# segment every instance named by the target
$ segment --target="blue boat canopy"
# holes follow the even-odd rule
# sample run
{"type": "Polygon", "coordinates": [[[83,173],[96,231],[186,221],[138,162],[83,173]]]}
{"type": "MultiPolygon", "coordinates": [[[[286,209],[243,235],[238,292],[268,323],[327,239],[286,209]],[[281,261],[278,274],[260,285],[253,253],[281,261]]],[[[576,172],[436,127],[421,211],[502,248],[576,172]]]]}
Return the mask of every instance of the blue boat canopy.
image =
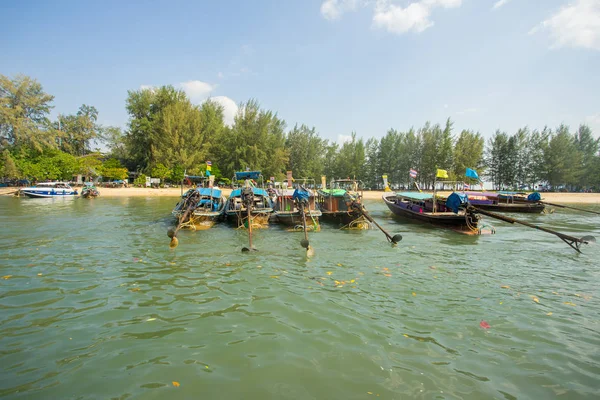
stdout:
{"type": "MultiPolygon", "coordinates": [[[[256,195],[260,196],[264,196],[268,197],[268,193],[264,189],[260,188],[252,188],[253,193],[256,195]]],[[[239,197],[241,196],[241,189],[236,189],[232,191],[230,195],[230,198],[239,197]]]]}
{"type": "Polygon", "coordinates": [[[221,191],[222,190],[213,188],[214,189],[208,188],[197,188],[198,192],[203,196],[210,196],[214,198],[218,198],[221,197],[221,191]]]}
{"type": "Polygon", "coordinates": [[[260,171],[238,171],[240,172],[235,172],[235,176],[236,180],[240,180],[251,179],[257,180],[260,177],[261,173],[260,171]]]}

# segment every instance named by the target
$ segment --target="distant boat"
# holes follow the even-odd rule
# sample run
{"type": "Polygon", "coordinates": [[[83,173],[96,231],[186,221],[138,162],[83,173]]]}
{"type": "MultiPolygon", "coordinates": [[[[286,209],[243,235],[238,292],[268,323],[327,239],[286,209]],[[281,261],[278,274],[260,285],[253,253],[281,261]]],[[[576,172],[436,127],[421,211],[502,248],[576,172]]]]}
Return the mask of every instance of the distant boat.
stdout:
{"type": "Polygon", "coordinates": [[[436,199],[435,208],[434,212],[434,197],[432,194],[417,192],[401,192],[399,193],[387,193],[382,196],[385,203],[392,212],[397,216],[451,229],[462,233],[471,234],[479,234],[479,215],[461,210],[456,214],[446,206],[445,203],[436,199]]]}
{"type": "Polygon", "coordinates": [[[271,199],[267,191],[263,188],[257,187],[259,181],[262,177],[260,171],[243,171],[235,173],[234,181],[244,181],[243,185],[239,188],[233,190],[230,195],[225,206],[225,213],[228,220],[240,227],[248,227],[249,222],[253,228],[264,228],[268,226],[270,217],[273,212],[273,207],[271,199]]]}
{"type": "Polygon", "coordinates": [[[78,192],[72,188],[68,183],[62,182],[46,182],[40,183],[32,187],[27,187],[20,189],[20,193],[26,196],[34,198],[60,198],[77,196],[78,192]]]}
{"type": "Polygon", "coordinates": [[[225,207],[225,200],[220,189],[216,188],[198,188],[188,190],[182,197],[171,213],[178,219],[178,223],[181,223],[181,228],[188,228],[198,230],[209,229],[222,217],[225,207]]]}
{"type": "Polygon", "coordinates": [[[545,209],[545,205],[540,203],[527,202],[527,198],[525,194],[521,193],[496,192],[485,192],[467,191],[463,193],[467,195],[470,204],[480,209],[485,210],[500,212],[533,213],[542,213],[545,209]]]}
{"type": "Polygon", "coordinates": [[[322,219],[344,224],[346,227],[356,229],[367,229],[371,226],[369,222],[364,216],[362,210],[362,195],[359,191],[359,181],[352,179],[341,179],[333,181],[330,189],[322,188],[317,191],[318,197],[317,201],[322,214],[322,219]]]}
{"type": "Polygon", "coordinates": [[[99,192],[97,188],[90,182],[85,182],[81,192],[81,196],[84,198],[93,198],[99,196],[99,192]]]}
{"type": "Polygon", "coordinates": [[[276,221],[284,225],[293,227],[300,230],[303,229],[302,214],[298,207],[298,201],[305,201],[304,212],[304,216],[307,229],[311,230],[319,230],[319,218],[323,214],[318,208],[315,193],[301,185],[299,185],[294,189],[283,188],[279,189],[267,189],[274,199],[274,210],[273,215],[276,221]]]}

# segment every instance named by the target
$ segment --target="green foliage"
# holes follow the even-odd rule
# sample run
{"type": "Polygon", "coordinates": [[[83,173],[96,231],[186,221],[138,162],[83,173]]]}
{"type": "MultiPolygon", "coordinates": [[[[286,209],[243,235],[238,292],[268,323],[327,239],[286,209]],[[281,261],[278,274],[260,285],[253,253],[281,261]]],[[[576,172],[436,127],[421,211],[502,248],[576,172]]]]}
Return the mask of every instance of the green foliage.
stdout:
{"type": "Polygon", "coordinates": [[[41,151],[47,148],[56,147],[54,131],[50,127],[48,116],[52,107],[51,103],[54,97],[44,92],[40,83],[24,75],[17,75],[13,79],[0,74],[0,148],[28,146],[37,151],[41,151]]]}
{"type": "Polygon", "coordinates": [[[75,157],[69,154],[56,150],[49,150],[44,153],[36,154],[31,151],[23,151],[15,161],[20,172],[20,178],[27,178],[37,180],[69,180],[80,171],[80,161],[75,157]]]}
{"type": "Polygon", "coordinates": [[[467,130],[462,130],[459,136],[454,147],[454,153],[453,157],[454,161],[452,170],[457,179],[461,179],[464,175],[467,168],[476,169],[480,175],[483,175],[482,163],[484,147],[484,139],[479,133],[475,133],[467,130]]]}
{"type": "Polygon", "coordinates": [[[15,179],[19,177],[19,172],[16,166],[15,162],[10,153],[6,148],[2,154],[2,163],[0,172],[2,177],[10,179],[15,179]]]}
{"type": "Polygon", "coordinates": [[[176,182],[178,183],[182,181],[184,177],[184,170],[181,166],[177,165],[172,168],[171,172],[170,179],[172,182],[176,182]]]}
{"type": "Polygon", "coordinates": [[[152,169],[152,171],[151,176],[155,177],[160,178],[163,183],[165,179],[171,175],[171,170],[167,167],[161,163],[157,163],[152,169]]]}
{"type": "Polygon", "coordinates": [[[229,129],[223,129],[221,135],[217,137],[218,145],[213,152],[215,160],[225,176],[233,176],[234,172],[243,170],[247,167],[253,170],[261,170],[264,177],[276,176],[286,169],[289,159],[289,153],[285,147],[285,122],[277,117],[272,111],[261,110],[259,105],[255,100],[251,100],[241,106],[234,120],[233,126],[229,129]]]}
{"type": "Polygon", "coordinates": [[[135,186],[145,186],[146,182],[147,176],[143,174],[139,174],[137,178],[135,178],[134,183],[135,186]]]}
{"type": "Polygon", "coordinates": [[[293,171],[294,178],[309,178],[318,183],[323,172],[323,164],[327,142],[320,138],[315,128],[309,128],[305,125],[295,125],[293,129],[288,132],[285,146],[289,152],[289,157],[288,168],[293,171]]]}
{"type": "Polygon", "coordinates": [[[129,173],[127,169],[123,167],[119,160],[114,158],[110,158],[103,163],[100,169],[102,176],[105,180],[122,180],[127,179],[129,173]]]}
{"type": "Polygon", "coordinates": [[[61,150],[74,155],[82,156],[89,152],[92,140],[101,136],[102,128],[97,122],[98,112],[95,107],[83,104],[75,115],[63,115],[59,116],[58,121],[52,124],[57,134],[58,146],[61,150]]]}

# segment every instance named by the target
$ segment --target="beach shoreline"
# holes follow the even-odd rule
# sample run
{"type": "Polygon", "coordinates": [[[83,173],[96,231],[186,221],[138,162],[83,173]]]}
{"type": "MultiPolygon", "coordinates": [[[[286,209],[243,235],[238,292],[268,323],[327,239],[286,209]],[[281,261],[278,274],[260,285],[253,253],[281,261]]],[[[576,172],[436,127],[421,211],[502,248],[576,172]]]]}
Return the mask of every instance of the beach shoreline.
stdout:
{"type": "MultiPolygon", "coordinates": [[[[177,187],[167,188],[141,188],[137,187],[119,188],[109,188],[99,187],[100,197],[112,198],[115,197],[180,197],[182,192],[181,188],[177,187]]],[[[600,193],[582,193],[544,192],[541,199],[548,202],[568,204],[600,204],[600,193]]],[[[380,199],[387,192],[381,191],[363,191],[363,199],[376,200],[380,199]]],[[[7,188],[0,188],[0,195],[10,195],[19,188],[9,187],[7,188]]],[[[229,196],[232,190],[229,188],[221,188],[222,192],[224,196],[229,196]]],[[[438,192],[439,194],[446,195],[451,192],[438,192]]],[[[183,192],[187,191],[189,187],[184,187],[183,192]]]]}

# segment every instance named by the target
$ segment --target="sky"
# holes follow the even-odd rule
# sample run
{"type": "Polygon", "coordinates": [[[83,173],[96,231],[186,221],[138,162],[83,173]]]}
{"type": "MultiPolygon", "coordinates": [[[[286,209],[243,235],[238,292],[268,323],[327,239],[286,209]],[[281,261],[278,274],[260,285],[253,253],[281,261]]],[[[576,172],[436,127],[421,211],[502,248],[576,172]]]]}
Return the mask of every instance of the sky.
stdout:
{"type": "Polygon", "coordinates": [[[186,91],[193,102],[199,104],[210,97],[224,106],[227,123],[231,122],[239,104],[253,98],[264,108],[276,111],[290,129],[296,124],[314,126],[321,136],[332,141],[345,141],[354,130],[360,138],[381,137],[391,128],[403,130],[422,126],[426,121],[443,124],[448,117],[454,122],[455,135],[467,128],[489,137],[498,129],[512,133],[521,127],[540,128],[566,123],[573,129],[586,122],[599,137],[600,129],[600,0],[348,0],[96,1],[0,1],[0,73],[11,77],[21,73],[37,79],[47,92],[55,96],[52,118],[75,113],[81,104],[93,105],[99,110],[99,123],[126,128],[128,119],[124,104],[129,90],[170,84],[186,91]]]}

